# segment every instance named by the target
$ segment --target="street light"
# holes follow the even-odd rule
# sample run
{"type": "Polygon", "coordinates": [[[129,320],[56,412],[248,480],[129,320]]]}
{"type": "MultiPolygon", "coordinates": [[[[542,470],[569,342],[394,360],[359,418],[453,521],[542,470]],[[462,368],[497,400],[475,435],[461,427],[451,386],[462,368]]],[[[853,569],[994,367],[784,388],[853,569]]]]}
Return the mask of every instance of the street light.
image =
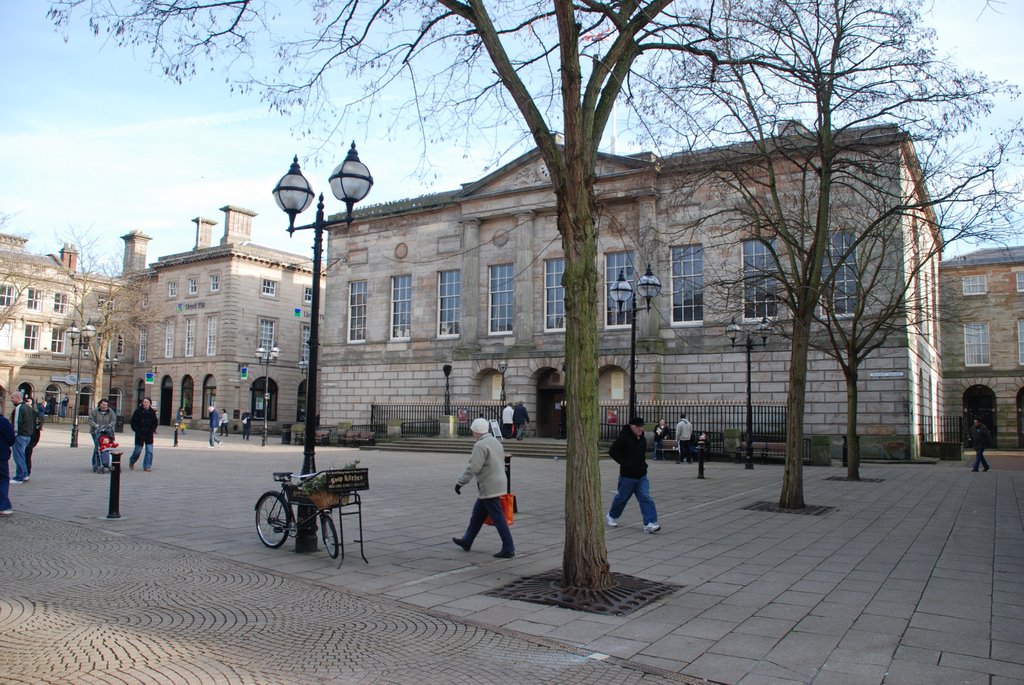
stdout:
{"type": "Polygon", "coordinates": [[[752,401],[752,369],[751,354],[754,347],[766,347],[770,327],[766,317],[763,317],[755,331],[745,330],[734,320],[727,326],[726,331],[732,342],[732,347],[744,346],[746,357],[746,446],[745,469],[753,470],[753,424],[752,401]],[[741,333],[745,334],[742,342],[736,342],[741,333]],[[756,342],[754,338],[760,335],[761,343],[756,342]]]}
{"type": "Polygon", "coordinates": [[[77,366],[75,386],[75,400],[73,422],[70,441],[70,447],[78,447],[80,400],[81,362],[82,348],[89,346],[91,340],[96,334],[96,327],[88,323],[81,329],[74,325],[67,330],[66,334],[73,346],[77,343],[77,366]]]}
{"type": "Polygon", "coordinates": [[[506,378],[505,374],[508,368],[508,363],[504,360],[498,362],[498,369],[501,374],[501,386],[500,401],[502,406],[504,407],[506,400],[506,388],[505,384],[506,378]]]}
{"type": "MultiPolygon", "coordinates": [[[[112,358],[107,357],[105,360],[105,368],[110,371],[110,381],[107,387],[107,398],[113,397],[112,391],[113,389],[113,382],[116,369],[120,362],[119,357],[116,356],[112,358]]],[[[116,410],[122,410],[119,403],[116,410]]]]}
{"type": "Polygon", "coordinates": [[[444,416],[451,416],[450,401],[450,378],[449,378],[453,368],[451,364],[444,364],[442,368],[445,378],[444,410],[444,416]]]}
{"type": "Polygon", "coordinates": [[[280,354],[280,350],[276,344],[269,348],[261,346],[256,349],[255,355],[259,363],[264,366],[263,381],[263,426],[261,446],[265,446],[267,442],[268,430],[268,421],[270,393],[269,390],[269,365],[278,358],[280,354]]]}
{"type": "MultiPolygon", "coordinates": [[[[297,215],[309,208],[314,197],[313,189],[301,172],[296,155],[288,172],[272,191],[277,204],[289,217],[288,231],[291,236],[295,230],[314,230],[311,320],[308,342],[309,349],[306,412],[302,474],[315,473],[315,424],[307,418],[317,415],[317,388],[319,340],[320,288],[323,242],[323,230],[352,223],[352,207],[368,194],[374,183],[368,169],[359,159],[354,141],[345,159],[330,175],[329,184],[335,197],[345,203],[346,213],[340,221],[325,221],[323,194],[319,195],[314,223],[297,227],[293,224],[297,215]]],[[[300,520],[309,518],[309,523],[300,528],[296,537],[295,551],[303,553],[317,551],[316,524],[307,506],[300,506],[300,520]]]]}
{"type": "MultiPolygon", "coordinates": [[[[638,308],[632,284],[625,279],[624,271],[620,271],[617,281],[609,287],[609,296],[618,306],[618,310],[621,314],[624,305],[631,304],[630,315],[631,342],[630,353],[630,380],[628,420],[632,419],[636,414],[636,316],[638,308]]],[[[660,281],[653,273],[649,263],[645,272],[637,281],[636,293],[645,299],[645,311],[650,309],[651,299],[659,294],[662,286],[660,281]]]]}

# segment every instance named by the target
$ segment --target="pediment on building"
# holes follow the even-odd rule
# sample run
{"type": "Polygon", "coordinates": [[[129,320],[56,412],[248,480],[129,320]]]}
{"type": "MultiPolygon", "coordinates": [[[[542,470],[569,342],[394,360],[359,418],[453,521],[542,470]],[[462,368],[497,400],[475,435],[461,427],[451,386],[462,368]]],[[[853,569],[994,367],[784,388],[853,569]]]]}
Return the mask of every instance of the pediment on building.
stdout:
{"type": "MultiPolygon", "coordinates": [[[[549,189],[551,185],[550,173],[539,152],[534,149],[475,182],[465,184],[455,196],[456,201],[506,193],[549,189]]],[[[650,167],[654,162],[653,158],[647,154],[627,157],[607,154],[599,154],[597,166],[598,178],[650,167]]]]}

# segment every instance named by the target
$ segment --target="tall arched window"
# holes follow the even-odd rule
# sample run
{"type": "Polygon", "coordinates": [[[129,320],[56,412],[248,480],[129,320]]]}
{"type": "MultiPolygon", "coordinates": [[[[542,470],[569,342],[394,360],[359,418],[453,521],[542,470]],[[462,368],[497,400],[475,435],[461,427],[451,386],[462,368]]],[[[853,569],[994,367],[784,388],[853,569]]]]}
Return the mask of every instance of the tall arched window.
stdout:
{"type": "Polygon", "coordinates": [[[302,380],[298,386],[296,408],[296,421],[302,423],[305,419],[306,402],[307,388],[307,380],[302,380]]]}
{"type": "Polygon", "coordinates": [[[186,375],[182,378],[181,385],[180,405],[184,407],[186,415],[193,415],[194,387],[194,381],[190,375],[186,375]]]}
{"type": "Polygon", "coordinates": [[[277,421],[277,410],[278,390],[276,382],[270,379],[269,384],[265,376],[253,381],[250,392],[250,405],[253,418],[262,420],[266,411],[267,421],[277,421]]]}
{"type": "Polygon", "coordinates": [[[212,375],[208,375],[204,378],[203,385],[203,400],[199,415],[204,418],[208,418],[208,407],[216,403],[217,389],[215,377],[212,375]]]}

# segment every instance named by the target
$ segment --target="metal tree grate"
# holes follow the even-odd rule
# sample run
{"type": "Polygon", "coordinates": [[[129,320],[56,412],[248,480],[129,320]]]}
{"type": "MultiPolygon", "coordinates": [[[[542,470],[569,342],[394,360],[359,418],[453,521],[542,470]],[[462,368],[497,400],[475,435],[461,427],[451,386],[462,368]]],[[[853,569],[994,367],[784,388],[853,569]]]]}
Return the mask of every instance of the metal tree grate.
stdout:
{"type": "Polygon", "coordinates": [[[627,615],[682,588],[682,586],[648,580],[618,573],[611,574],[616,585],[606,590],[593,590],[561,586],[562,570],[554,570],[535,576],[525,577],[485,593],[492,596],[589,612],[597,614],[619,616],[627,615]]]}
{"type": "Polygon", "coordinates": [[[835,507],[809,505],[799,509],[783,508],[772,502],[763,501],[751,504],[742,508],[744,510],[772,512],[773,513],[781,513],[807,515],[818,516],[832,511],[835,507]]]}

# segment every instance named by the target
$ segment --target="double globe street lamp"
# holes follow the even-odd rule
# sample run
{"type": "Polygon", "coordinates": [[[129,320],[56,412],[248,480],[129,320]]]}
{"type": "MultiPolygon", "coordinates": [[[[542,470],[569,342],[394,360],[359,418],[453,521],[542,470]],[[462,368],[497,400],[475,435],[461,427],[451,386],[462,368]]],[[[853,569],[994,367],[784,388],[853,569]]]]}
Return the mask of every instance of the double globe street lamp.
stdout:
{"type": "Polygon", "coordinates": [[[746,368],[746,432],[745,455],[745,469],[750,470],[754,469],[753,460],[753,423],[752,400],[752,366],[751,355],[754,347],[766,347],[770,330],[770,326],[765,316],[754,331],[741,327],[734,319],[726,328],[726,335],[731,338],[732,348],[741,347],[745,348],[746,368]],[[742,332],[745,336],[741,342],[736,341],[742,332]],[[756,336],[762,337],[760,343],[755,340],[756,336]]]}
{"type": "MultiPolygon", "coordinates": [[[[324,230],[352,223],[352,206],[366,197],[373,185],[373,179],[368,168],[360,161],[354,141],[344,161],[335,168],[329,178],[329,184],[335,197],[345,203],[346,213],[340,221],[326,221],[323,194],[319,195],[314,223],[303,226],[295,226],[295,218],[311,206],[315,193],[300,169],[296,155],[287,174],[283,176],[272,192],[278,205],[289,217],[288,233],[292,236],[296,230],[314,230],[311,320],[308,342],[308,374],[302,474],[315,473],[315,420],[309,420],[317,415],[320,290],[324,230]]],[[[317,551],[316,524],[309,511],[301,511],[300,520],[308,519],[309,523],[301,527],[296,537],[295,551],[301,553],[317,551]]]]}
{"type": "Polygon", "coordinates": [[[261,346],[255,350],[255,355],[259,363],[264,367],[263,380],[263,426],[261,446],[266,446],[268,434],[268,419],[270,403],[270,391],[269,366],[272,362],[276,361],[280,354],[280,349],[276,344],[269,348],[261,346]]]}
{"type": "Polygon", "coordinates": [[[96,334],[96,327],[90,323],[86,323],[81,329],[74,325],[65,332],[72,345],[77,345],[77,368],[75,376],[75,397],[74,412],[70,443],[70,447],[74,448],[78,447],[79,420],[80,406],[81,360],[83,347],[89,347],[91,340],[96,334]]]}
{"type": "MultiPolygon", "coordinates": [[[[609,296],[613,302],[617,303],[618,311],[622,313],[624,305],[631,304],[630,313],[631,344],[630,349],[630,376],[629,405],[627,421],[631,420],[636,414],[636,317],[638,310],[638,304],[637,299],[634,295],[634,288],[632,283],[626,279],[624,271],[620,271],[618,278],[609,288],[609,296]]],[[[645,299],[645,311],[650,310],[651,300],[659,294],[662,288],[660,280],[653,274],[650,263],[646,271],[636,282],[635,294],[645,299]]]]}

